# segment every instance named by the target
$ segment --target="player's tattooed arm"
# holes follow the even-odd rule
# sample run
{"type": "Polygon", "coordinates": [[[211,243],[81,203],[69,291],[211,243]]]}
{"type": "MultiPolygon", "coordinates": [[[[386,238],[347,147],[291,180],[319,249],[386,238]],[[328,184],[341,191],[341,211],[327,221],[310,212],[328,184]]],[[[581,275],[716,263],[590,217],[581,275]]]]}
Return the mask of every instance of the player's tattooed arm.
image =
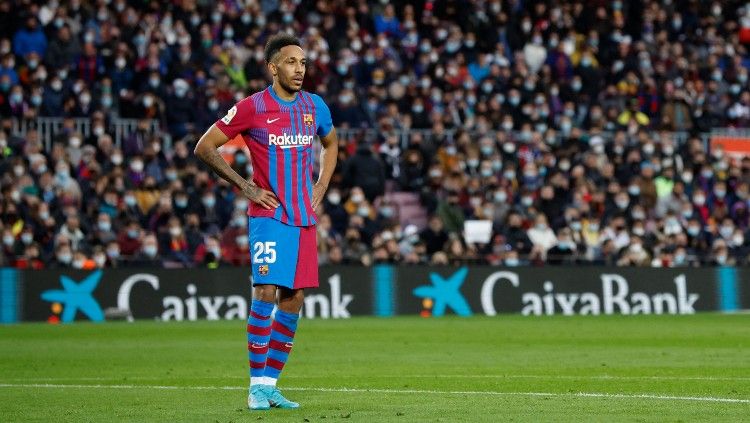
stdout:
{"type": "Polygon", "coordinates": [[[249,199],[267,209],[272,209],[279,206],[279,202],[275,195],[271,192],[263,189],[251,182],[244,179],[235,171],[231,167],[218,152],[219,147],[229,141],[228,137],[220,130],[212,125],[201,138],[198,142],[194,150],[195,155],[214,171],[218,175],[235,186],[249,199]]]}
{"type": "Polygon", "coordinates": [[[318,180],[313,188],[313,196],[312,203],[313,209],[316,209],[324,196],[331,178],[335,169],[338,155],[338,139],[334,127],[325,137],[321,137],[321,141],[323,148],[321,149],[320,158],[321,163],[320,168],[320,172],[318,180]]]}

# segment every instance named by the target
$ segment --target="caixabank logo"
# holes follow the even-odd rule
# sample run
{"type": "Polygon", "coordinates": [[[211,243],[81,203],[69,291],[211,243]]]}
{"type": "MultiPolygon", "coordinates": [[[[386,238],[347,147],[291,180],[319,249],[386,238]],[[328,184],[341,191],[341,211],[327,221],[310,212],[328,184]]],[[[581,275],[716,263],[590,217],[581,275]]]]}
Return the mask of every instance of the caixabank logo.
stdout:
{"type": "Polygon", "coordinates": [[[99,322],[104,320],[104,314],[98,302],[94,297],[93,292],[100,283],[102,276],[102,271],[96,271],[78,281],[64,275],[60,275],[59,279],[62,289],[53,289],[42,292],[41,299],[51,303],[50,309],[52,313],[47,320],[51,323],[68,323],[74,320],[78,311],[92,321],[99,322]]]}
{"type": "Polygon", "coordinates": [[[412,295],[411,300],[402,301],[401,314],[418,312],[424,317],[438,317],[448,314],[470,316],[476,313],[491,316],[501,313],[519,313],[523,315],[549,315],[650,314],[692,314],[699,310],[726,309],[718,304],[713,304],[714,285],[705,282],[710,274],[702,275],[697,269],[689,275],[678,269],[662,269],[658,272],[639,269],[619,269],[615,271],[593,269],[589,271],[565,272],[559,270],[529,268],[498,270],[487,267],[463,267],[457,270],[445,269],[449,272],[413,268],[403,271],[398,278],[399,290],[406,290],[412,295]],[[430,281],[430,285],[419,284],[426,279],[430,281]],[[415,297],[420,300],[417,309],[414,301],[415,297]]]}
{"type": "Polygon", "coordinates": [[[436,317],[443,316],[449,307],[455,314],[462,316],[471,316],[472,312],[469,305],[460,290],[465,281],[469,271],[467,267],[462,267],[456,272],[446,278],[437,273],[432,272],[428,275],[432,285],[423,285],[415,288],[413,292],[415,296],[422,298],[422,303],[423,309],[421,313],[423,317],[435,316],[436,317]]]}

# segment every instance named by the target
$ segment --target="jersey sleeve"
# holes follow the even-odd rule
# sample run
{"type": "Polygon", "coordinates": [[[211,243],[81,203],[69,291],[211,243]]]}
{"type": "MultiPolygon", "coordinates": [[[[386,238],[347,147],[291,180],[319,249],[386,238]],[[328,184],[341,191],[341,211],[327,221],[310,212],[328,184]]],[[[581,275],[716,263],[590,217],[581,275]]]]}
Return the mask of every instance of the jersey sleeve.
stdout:
{"type": "Polygon", "coordinates": [[[330,110],[320,96],[316,95],[312,95],[313,102],[315,107],[316,115],[315,119],[317,123],[317,134],[322,137],[324,137],[329,134],[333,127],[333,124],[330,110]]]}
{"type": "Polygon", "coordinates": [[[253,102],[252,102],[249,97],[240,101],[230,108],[225,116],[215,122],[215,126],[223,132],[228,138],[232,139],[237,135],[250,128],[255,109],[253,102]]]}

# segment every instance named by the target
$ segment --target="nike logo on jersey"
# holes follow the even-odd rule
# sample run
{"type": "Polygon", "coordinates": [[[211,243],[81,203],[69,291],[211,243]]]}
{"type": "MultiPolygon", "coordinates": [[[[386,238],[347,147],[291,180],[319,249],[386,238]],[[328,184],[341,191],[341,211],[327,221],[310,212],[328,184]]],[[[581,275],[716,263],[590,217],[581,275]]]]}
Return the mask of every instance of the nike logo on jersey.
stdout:
{"type": "Polygon", "coordinates": [[[274,119],[267,119],[267,124],[270,124],[279,120],[280,120],[280,118],[276,118],[274,119]]]}

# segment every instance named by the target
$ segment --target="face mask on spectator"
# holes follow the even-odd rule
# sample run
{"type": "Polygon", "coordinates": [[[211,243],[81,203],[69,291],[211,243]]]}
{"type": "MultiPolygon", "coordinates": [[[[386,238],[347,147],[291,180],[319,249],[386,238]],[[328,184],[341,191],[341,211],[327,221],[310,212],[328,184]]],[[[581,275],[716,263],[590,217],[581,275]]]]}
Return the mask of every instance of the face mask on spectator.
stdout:
{"type": "Polygon", "coordinates": [[[531,207],[529,206],[533,205],[533,198],[528,196],[524,196],[521,200],[522,205],[526,207],[531,207]]]}
{"type": "Polygon", "coordinates": [[[72,260],[72,255],[69,253],[61,253],[57,255],[57,260],[62,263],[67,264],[69,264],[72,260]]]}
{"type": "Polygon", "coordinates": [[[494,198],[495,202],[500,203],[504,203],[507,199],[507,193],[504,191],[496,191],[494,194],[494,198]]]}
{"type": "Polygon", "coordinates": [[[147,245],[143,247],[143,251],[145,255],[152,258],[156,256],[157,252],[157,247],[153,245],[147,245]]]}
{"type": "Polygon", "coordinates": [[[188,203],[188,199],[184,197],[179,197],[175,199],[175,206],[182,209],[186,208],[188,203]]]}
{"type": "Polygon", "coordinates": [[[137,202],[135,197],[131,195],[128,195],[124,197],[124,200],[125,204],[131,207],[135,206],[137,202]]]}
{"type": "Polygon", "coordinates": [[[106,232],[110,231],[111,227],[111,223],[107,221],[99,221],[98,224],[99,231],[106,232]]]}
{"type": "Polygon", "coordinates": [[[182,233],[182,229],[178,226],[173,226],[169,227],[169,232],[172,237],[179,237],[182,233]]]}
{"type": "Polygon", "coordinates": [[[136,161],[131,162],[130,167],[133,172],[139,173],[143,171],[144,166],[143,162],[139,160],[134,160],[136,161]]]}
{"type": "Polygon", "coordinates": [[[701,195],[698,195],[694,196],[693,200],[696,205],[701,206],[705,204],[705,197],[701,195]]]}
{"type": "Polygon", "coordinates": [[[509,267],[514,267],[519,266],[520,263],[519,262],[518,258],[511,257],[513,258],[507,258],[504,260],[504,264],[509,267]]]}
{"type": "Polygon", "coordinates": [[[81,104],[85,106],[89,104],[91,101],[91,96],[88,94],[82,94],[80,97],[81,104]]]}
{"type": "Polygon", "coordinates": [[[733,232],[734,232],[734,228],[731,226],[721,226],[719,230],[720,235],[724,238],[727,239],[731,237],[733,232]]]}
{"type": "Polygon", "coordinates": [[[33,241],[33,234],[26,232],[25,232],[21,234],[21,240],[23,244],[28,245],[33,241]]]}
{"type": "Polygon", "coordinates": [[[106,256],[103,254],[95,254],[93,258],[94,262],[96,263],[97,267],[102,267],[105,265],[106,261],[106,256]]]}
{"type": "Polygon", "coordinates": [[[357,214],[362,217],[368,217],[370,212],[369,209],[369,207],[365,205],[361,205],[357,210],[357,214]]]}
{"type": "Polygon", "coordinates": [[[15,240],[15,238],[11,235],[4,235],[3,238],[3,243],[6,247],[10,247],[14,244],[15,240]]]}
{"type": "Polygon", "coordinates": [[[235,240],[237,245],[243,248],[247,247],[247,246],[249,243],[247,236],[243,235],[238,235],[235,240]]]}
{"type": "Polygon", "coordinates": [[[616,205],[619,209],[623,210],[627,208],[629,204],[629,201],[627,200],[616,200],[616,205]]]}
{"type": "Polygon", "coordinates": [[[340,204],[341,198],[339,193],[335,192],[328,194],[327,198],[330,203],[334,205],[336,205],[340,204]]]}
{"type": "Polygon", "coordinates": [[[233,218],[232,222],[234,226],[238,227],[242,227],[246,222],[246,217],[242,215],[240,215],[233,218]]]}
{"type": "Polygon", "coordinates": [[[108,249],[107,252],[107,256],[111,259],[115,259],[119,258],[120,254],[119,249],[115,248],[111,249],[108,249]]]}
{"type": "Polygon", "coordinates": [[[381,207],[379,211],[382,216],[386,218],[390,218],[394,216],[395,212],[393,208],[394,207],[387,206],[383,206],[385,207],[381,207]]]}
{"type": "Polygon", "coordinates": [[[62,88],[62,82],[58,79],[56,79],[52,81],[51,86],[52,90],[56,91],[60,91],[62,88]]]}
{"type": "Polygon", "coordinates": [[[205,207],[210,208],[214,207],[215,203],[215,198],[212,196],[207,196],[202,198],[202,202],[205,207]]]}
{"type": "Polygon", "coordinates": [[[582,229],[582,225],[580,221],[574,221],[570,223],[570,227],[572,230],[577,232],[581,230],[582,229]]]}
{"type": "Polygon", "coordinates": [[[726,193],[726,191],[722,189],[714,189],[714,193],[717,198],[722,199],[725,197],[726,193]]]}
{"type": "Polygon", "coordinates": [[[56,169],[56,175],[58,178],[65,179],[70,176],[68,166],[61,166],[56,169]]]}

